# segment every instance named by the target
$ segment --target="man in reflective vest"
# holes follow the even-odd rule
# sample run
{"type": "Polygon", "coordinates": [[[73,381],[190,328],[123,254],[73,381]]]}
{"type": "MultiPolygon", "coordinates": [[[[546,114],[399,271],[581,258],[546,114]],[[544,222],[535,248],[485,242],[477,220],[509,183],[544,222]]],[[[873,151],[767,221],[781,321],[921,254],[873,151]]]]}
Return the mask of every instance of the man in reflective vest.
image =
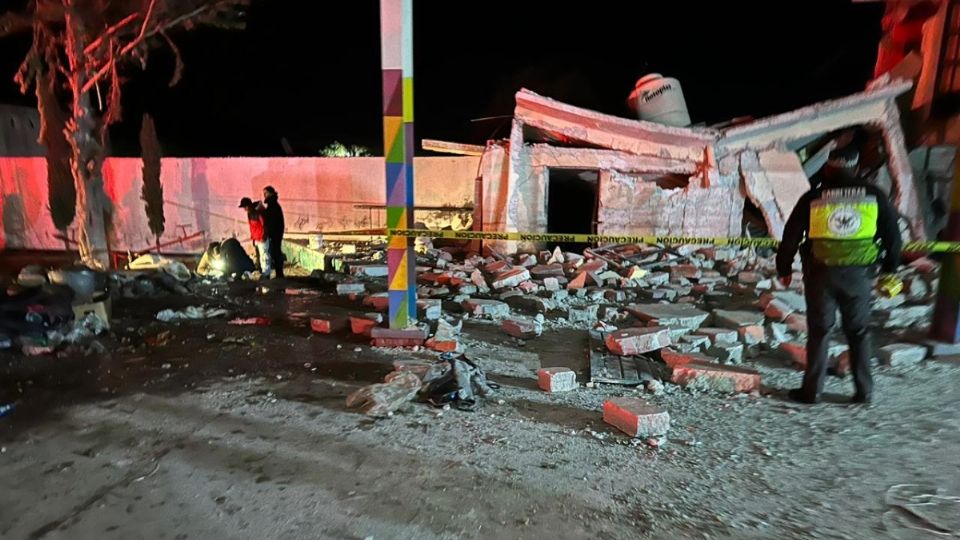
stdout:
{"type": "Polygon", "coordinates": [[[789,391],[791,399],[807,403],[816,403],[820,400],[826,371],[829,339],[836,322],[836,310],[840,309],[843,331],[847,339],[856,393],[853,398],[854,403],[870,403],[873,386],[870,368],[869,328],[873,289],[877,263],[884,274],[894,273],[899,264],[901,241],[896,211],[880,189],[853,175],[859,159],[859,151],[851,144],[831,153],[820,184],[801,197],[786,224],[776,260],[777,271],[781,284],[790,286],[794,258],[799,248],[802,261],[808,325],[807,362],[802,388],[789,391]]]}

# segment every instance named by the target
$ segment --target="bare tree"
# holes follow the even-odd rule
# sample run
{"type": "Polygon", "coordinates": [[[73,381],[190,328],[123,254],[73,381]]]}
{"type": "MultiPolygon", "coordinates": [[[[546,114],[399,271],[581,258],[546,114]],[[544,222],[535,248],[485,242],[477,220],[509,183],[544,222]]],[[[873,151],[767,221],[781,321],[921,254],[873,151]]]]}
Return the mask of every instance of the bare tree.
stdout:
{"type": "Polygon", "coordinates": [[[141,197],[145,204],[145,212],[148,219],[148,225],[156,240],[157,253],[160,253],[160,239],[165,229],[165,220],[163,208],[163,188],[161,180],[161,149],[152,117],[148,114],[144,114],[140,134],[140,145],[143,164],[142,169],[142,183],[141,197]]]}
{"type": "Polygon", "coordinates": [[[105,213],[110,205],[103,189],[102,169],[108,127],[121,119],[122,70],[131,64],[146,68],[150,46],[165,42],[174,53],[176,65],[170,84],[174,85],[181,77],[183,65],[178,51],[168,32],[204,25],[230,29],[243,28],[243,9],[250,0],[30,0],[26,11],[8,13],[0,19],[0,37],[19,31],[33,31],[32,45],[15,77],[23,93],[49,80],[56,87],[62,86],[68,102],[65,132],[70,148],[70,168],[76,191],[76,208],[79,250],[83,262],[98,269],[110,266],[105,213]]]}

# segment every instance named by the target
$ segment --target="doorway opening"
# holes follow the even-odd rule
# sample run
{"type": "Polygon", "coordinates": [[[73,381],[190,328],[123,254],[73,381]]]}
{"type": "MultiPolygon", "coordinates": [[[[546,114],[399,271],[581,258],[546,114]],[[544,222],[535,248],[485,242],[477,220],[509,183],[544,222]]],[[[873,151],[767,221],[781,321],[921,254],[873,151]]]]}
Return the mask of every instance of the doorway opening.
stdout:
{"type": "MultiPolygon", "coordinates": [[[[595,169],[564,169],[556,168],[548,170],[547,205],[547,230],[551,233],[568,233],[591,234],[596,233],[596,217],[598,202],[598,187],[599,171],[595,169]]],[[[575,252],[581,251],[590,245],[583,243],[550,243],[549,249],[559,246],[561,250],[575,252]]]]}

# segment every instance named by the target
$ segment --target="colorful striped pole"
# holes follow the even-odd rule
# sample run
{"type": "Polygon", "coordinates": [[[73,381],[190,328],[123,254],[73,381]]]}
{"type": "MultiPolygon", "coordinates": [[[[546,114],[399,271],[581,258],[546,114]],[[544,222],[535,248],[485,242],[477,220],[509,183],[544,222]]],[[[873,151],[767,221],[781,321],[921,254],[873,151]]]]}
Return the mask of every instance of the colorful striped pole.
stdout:
{"type": "MultiPolygon", "coordinates": [[[[413,221],[414,187],[413,85],[412,0],[381,0],[381,43],[383,80],[384,144],[386,166],[387,228],[410,229],[413,221]]],[[[415,256],[412,237],[391,236],[388,241],[388,271],[389,325],[391,329],[404,329],[414,322],[416,315],[416,293],[415,256]]]]}
{"type": "MultiPolygon", "coordinates": [[[[960,254],[948,254],[944,255],[941,270],[938,295],[931,330],[931,336],[934,340],[954,344],[960,343],[960,254]]],[[[942,241],[960,241],[960,167],[957,167],[953,181],[951,211],[947,227],[943,234],[942,241]]]]}

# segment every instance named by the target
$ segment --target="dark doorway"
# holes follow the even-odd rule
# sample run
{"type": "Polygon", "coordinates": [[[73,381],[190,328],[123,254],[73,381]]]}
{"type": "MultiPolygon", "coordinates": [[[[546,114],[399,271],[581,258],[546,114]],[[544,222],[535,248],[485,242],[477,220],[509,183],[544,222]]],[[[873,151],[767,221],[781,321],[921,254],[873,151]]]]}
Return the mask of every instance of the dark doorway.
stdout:
{"type": "MultiPolygon", "coordinates": [[[[599,170],[579,169],[549,169],[547,193],[548,201],[548,233],[572,233],[589,234],[595,232],[595,226],[599,170]]],[[[576,252],[581,251],[590,245],[583,243],[551,243],[549,249],[560,246],[561,250],[576,252]]]]}

